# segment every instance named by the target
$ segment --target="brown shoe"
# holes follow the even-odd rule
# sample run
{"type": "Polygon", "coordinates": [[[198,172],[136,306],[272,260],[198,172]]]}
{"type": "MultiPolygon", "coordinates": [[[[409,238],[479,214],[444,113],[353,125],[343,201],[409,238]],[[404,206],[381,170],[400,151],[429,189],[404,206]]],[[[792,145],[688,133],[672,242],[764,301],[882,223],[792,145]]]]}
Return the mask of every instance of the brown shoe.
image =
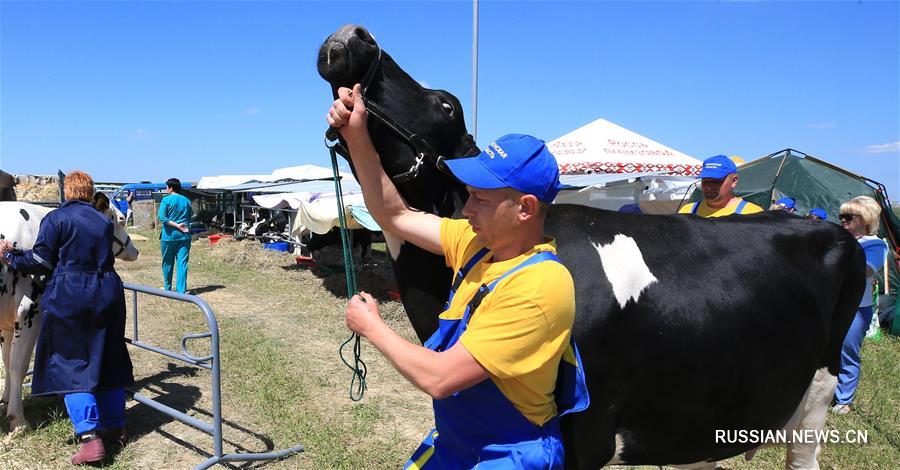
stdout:
{"type": "Polygon", "coordinates": [[[127,440],[127,432],[124,426],[123,427],[111,429],[102,429],[97,432],[102,439],[106,447],[115,449],[119,449],[125,447],[127,440]]]}
{"type": "Polygon", "coordinates": [[[80,465],[96,463],[102,461],[105,457],[106,453],[103,441],[96,432],[90,431],[79,436],[78,439],[81,444],[79,451],[72,457],[71,462],[74,465],[80,465]]]}

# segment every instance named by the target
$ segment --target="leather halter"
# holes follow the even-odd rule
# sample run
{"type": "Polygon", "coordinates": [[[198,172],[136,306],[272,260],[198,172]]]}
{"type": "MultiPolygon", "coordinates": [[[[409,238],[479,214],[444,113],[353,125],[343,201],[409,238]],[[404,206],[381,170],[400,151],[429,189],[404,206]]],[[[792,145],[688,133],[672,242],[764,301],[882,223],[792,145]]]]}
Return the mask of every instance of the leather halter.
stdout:
{"type": "MultiPolygon", "coordinates": [[[[417,156],[414,164],[405,172],[390,177],[394,183],[401,183],[413,180],[418,176],[422,165],[426,161],[440,171],[451,175],[445,164],[445,157],[438,155],[424,137],[410,131],[401,123],[395,119],[380,105],[366,97],[366,93],[378,70],[381,66],[382,50],[379,45],[377,54],[370,65],[361,83],[362,98],[368,113],[394,132],[410,146],[417,156]]],[[[338,141],[338,133],[336,128],[330,127],[326,133],[326,140],[330,142],[338,141]]],[[[328,147],[334,147],[349,156],[349,151],[343,144],[337,142],[328,147]]]]}
{"type": "Polygon", "coordinates": [[[114,253],[114,257],[118,257],[126,248],[128,243],[131,243],[130,236],[126,235],[125,241],[124,242],[116,237],[113,233],[113,242],[119,246],[118,251],[114,253]]]}

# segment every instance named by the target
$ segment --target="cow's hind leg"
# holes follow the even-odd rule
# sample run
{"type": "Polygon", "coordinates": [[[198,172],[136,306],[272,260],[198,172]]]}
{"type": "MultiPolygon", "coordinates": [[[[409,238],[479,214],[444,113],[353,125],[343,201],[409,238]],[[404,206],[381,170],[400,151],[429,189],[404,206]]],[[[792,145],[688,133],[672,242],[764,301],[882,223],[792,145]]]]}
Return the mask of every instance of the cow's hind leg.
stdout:
{"type": "MultiPolygon", "coordinates": [[[[794,415],[786,427],[789,434],[794,430],[822,430],[825,424],[827,413],[837,382],[837,377],[824,367],[817,370],[805,395],[794,415]]],[[[792,470],[806,470],[819,469],[818,456],[821,449],[817,442],[795,442],[791,441],[788,445],[786,459],[786,468],[792,470]]]]}

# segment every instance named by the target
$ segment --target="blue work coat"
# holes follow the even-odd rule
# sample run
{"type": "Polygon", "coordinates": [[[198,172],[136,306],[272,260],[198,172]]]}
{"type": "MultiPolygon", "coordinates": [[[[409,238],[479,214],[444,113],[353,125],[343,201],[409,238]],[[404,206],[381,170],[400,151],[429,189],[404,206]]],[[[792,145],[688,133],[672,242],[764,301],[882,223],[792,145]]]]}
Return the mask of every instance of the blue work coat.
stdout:
{"type": "Polygon", "coordinates": [[[9,259],[11,268],[26,274],[51,275],[40,301],[42,324],[36,347],[32,396],[80,392],[89,392],[126,387],[134,382],[131,362],[124,340],[125,316],[125,301],[122,281],[114,270],[113,241],[114,228],[111,221],[87,202],[71,199],[42,219],[34,249],[13,252],[9,259]]]}

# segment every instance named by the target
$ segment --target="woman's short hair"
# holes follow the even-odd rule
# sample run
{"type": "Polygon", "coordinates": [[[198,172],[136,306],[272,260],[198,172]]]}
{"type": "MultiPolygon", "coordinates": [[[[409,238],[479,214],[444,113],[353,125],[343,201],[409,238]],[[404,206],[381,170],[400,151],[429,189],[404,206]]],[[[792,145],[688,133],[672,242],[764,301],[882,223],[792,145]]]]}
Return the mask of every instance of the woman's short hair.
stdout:
{"type": "Polygon", "coordinates": [[[92,203],[94,194],[94,182],[90,175],[81,171],[75,170],[66,175],[64,179],[64,200],[79,200],[92,203]]]}
{"type": "Polygon", "coordinates": [[[177,178],[171,178],[166,181],[166,183],[167,187],[171,188],[175,193],[181,193],[181,183],[179,179],[177,178]]]}
{"type": "Polygon", "coordinates": [[[858,196],[844,203],[840,206],[840,213],[849,213],[858,214],[862,219],[865,225],[867,235],[877,235],[880,225],[880,218],[881,208],[876,200],[867,196],[858,196]]]}

